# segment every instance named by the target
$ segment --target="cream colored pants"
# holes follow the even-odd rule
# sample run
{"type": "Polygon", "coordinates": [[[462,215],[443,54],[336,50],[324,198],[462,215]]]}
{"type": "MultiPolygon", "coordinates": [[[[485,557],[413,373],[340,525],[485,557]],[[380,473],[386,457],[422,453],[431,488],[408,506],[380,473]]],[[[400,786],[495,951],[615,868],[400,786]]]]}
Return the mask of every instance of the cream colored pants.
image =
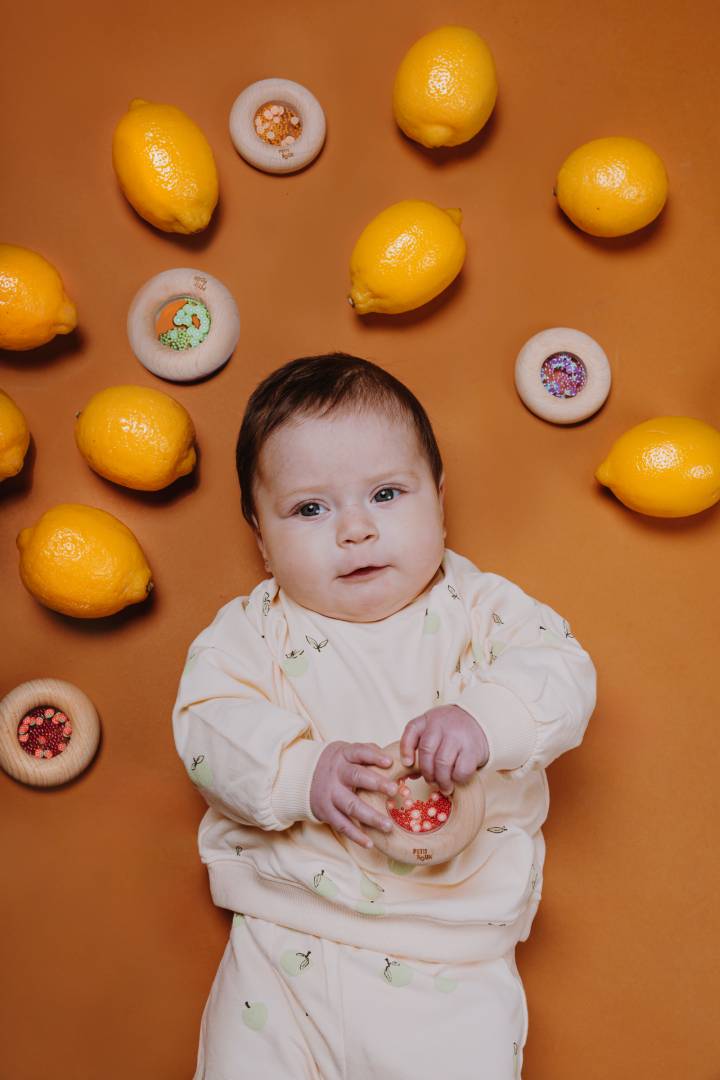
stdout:
{"type": "Polygon", "coordinates": [[[195,1080],[253,1080],[261,1076],[271,1080],[518,1080],[528,1025],[526,998],[512,953],[498,960],[456,965],[437,964],[398,955],[389,956],[305,934],[248,916],[235,915],[230,935],[203,1013],[195,1080]]]}

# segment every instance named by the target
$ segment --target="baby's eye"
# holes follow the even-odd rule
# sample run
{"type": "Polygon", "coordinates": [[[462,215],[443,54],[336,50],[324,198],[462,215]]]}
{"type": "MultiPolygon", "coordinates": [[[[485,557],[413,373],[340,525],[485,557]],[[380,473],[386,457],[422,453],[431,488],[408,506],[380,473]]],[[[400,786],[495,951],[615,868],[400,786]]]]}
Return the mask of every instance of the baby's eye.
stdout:
{"type": "Polygon", "coordinates": [[[381,501],[393,501],[393,492],[400,492],[399,488],[386,487],[377,492],[375,498],[377,498],[381,501]]]}
{"type": "Polygon", "coordinates": [[[320,516],[313,511],[321,509],[320,504],[311,502],[304,504],[298,509],[297,513],[301,516],[311,517],[312,516],[320,516]],[[304,513],[304,511],[309,509],[311,512],[309,513],[304,513]]]}

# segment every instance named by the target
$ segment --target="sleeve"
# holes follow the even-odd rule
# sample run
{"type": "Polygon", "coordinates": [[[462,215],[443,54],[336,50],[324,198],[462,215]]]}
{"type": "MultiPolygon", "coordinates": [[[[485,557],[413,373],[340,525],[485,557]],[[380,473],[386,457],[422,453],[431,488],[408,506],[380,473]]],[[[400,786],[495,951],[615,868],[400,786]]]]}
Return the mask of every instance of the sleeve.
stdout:
{"type": "Polygon", "coordinates": [[[218,647],[201,634],[191,645],[171,716],[176,749],[190,777],[212,809],[237,822],[267,830],[283,830],[302,818],[318,823],[309,806],[310,785],[317,761],[326,744],[311,738],[303,717],[273,704],[269,697],[273,682],[273,660],[253,629],[248,627],[247,640],[244,634],[236,655],[218,647]]]}
{"type": "Polygon", "coordinates": [[[505,578],[490,573],[477,575],[470,606],[474,678],[454,702],[473,715],[484,730],[489,744],[489,758],[484,768],[505,773],[510,779],[519,779],[532,769],[544,768],[564,752],[580,745],[596,703],[596,671],[591,659],[572,634],[568,623],[550,607],[532,598],[505,578]]]}

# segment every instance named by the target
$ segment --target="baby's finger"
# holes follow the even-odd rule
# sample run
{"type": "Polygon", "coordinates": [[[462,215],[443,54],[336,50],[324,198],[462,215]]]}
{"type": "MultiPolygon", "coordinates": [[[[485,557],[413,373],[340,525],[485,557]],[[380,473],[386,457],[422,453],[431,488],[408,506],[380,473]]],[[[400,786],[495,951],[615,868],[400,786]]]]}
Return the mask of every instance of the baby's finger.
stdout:
{"type": "Polygon", "coordinates": [[[357,843],[364,848],[369,848],[373,846],[372,841],[346,817],[342,814],[328,822],[335,831],[340,834],[345,835],[351,840],[357,843]]]}
{"type": "Polygon", "coordinates": [[[447,795],[451,793],[453,788],[452,778],[455,765],[461,751],[461,747],[451,745],[446,738],[437,749],[434,759],[434,767],[435,781],[443,794],[447,795]]]}
{"type": "MultiPolygon", "coordinates": [[[[353,792],[348,792],[346,798],[341,801],[339,807],[348,818],[353,818],[362,823],[367,824],[383,832],[389,832],[392,827],[389,817],[379,813],[353,792]]],[[[364,834],[360,834],[367,840],[364,834]]]]}
{"type": "Polygon", "coordinates": [[[425,732],[419,744],[419,767],[423,776],[428,783],[435,782],[435,756],[443,735],[439,731],[434,732],[425,732]]]}
{"type": "Polygon", "coordinates": [[[455,781],[460,784],[465,784],[471,779],[479,767],[476,759],[469,748],[464,748],[458,755],[453,768],[453,777],[455,781]]]}
{"type": "Polygon", "coordinates": [[[383,752],[377,744],[367,743],[355,743],[349,745],[345,755],[347,760],[356,763],[373,764],[383,767],[389,767],[392,763],[392,759],[387,753],[383,752]]]}
{"type": "Polygon", "coordinates": [[[398,786],[395,781],[389,781],[374,769],[355,764],[348,763],[340,772],[340,780],[350,789],[362,789],[374,791],[382,790],[391,795],[396,794],[398,786]]]}
{"type": "Polygon", "coordinates": [[[425,713],[408,721],[400,741],[400,754],[403,765],[409,766],[414,764],[416,748],[419,740],[425,729],[427,719],[425,713]]]}

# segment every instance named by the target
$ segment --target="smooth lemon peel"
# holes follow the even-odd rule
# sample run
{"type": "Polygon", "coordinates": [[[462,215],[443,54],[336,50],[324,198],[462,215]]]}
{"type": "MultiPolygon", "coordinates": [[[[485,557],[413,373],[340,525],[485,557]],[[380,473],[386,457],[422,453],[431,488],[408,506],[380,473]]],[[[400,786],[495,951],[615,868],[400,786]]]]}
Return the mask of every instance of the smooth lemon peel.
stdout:
{"type": "Polygon", "coordinates": [[[128,606],[145,600],[153,588],[151,570],[139,543],[130,529],[108,512],[83,504],[57,504],[44,513],[34,525],[22,529],[16,539],[20,557],[19,571],[22,583],[38,602],[60,613],[80,618],[96,618],[113,614],[128,606]]]}
{"type": "Polygon", "coordinates": [[[113,482],[136,490],[156,491],[164,488],[192,470],[196,464],[195,431],[192,419],[183,405],[165,393],[154,388],[130,385],[120,385],[102,390],[93,395],[84,408],[77,415],[74,429],[76,445],[89,466],[100,475],[113,482]]]}
{"type": "Polygon", "coordinates": [[[57,335],[70,333],[77,326],[77,308],[66,293],[60,274],[50,262],[37,252],[17,245],[0,244],[0,348],[16,351],[25,351],[44,345],[57,335]]]}
{"type": "Polygon", "coordinates": [[[702,512],[720,501],[720,431],[703,421],[687,417],[659,417],[642,423],[628,430],[616,440],[606,458],[595,471],[595,479],[610,490],[628,508],[650,516],[665,517],[682,517],[702,512]]]}
{"type": "Polygon", "coordinates": [[[10,396],[0,389],[0,481],[16,475],[21,471],[29,445],[30,433],[25,416],[10,396]]]}
{"type": "Polygon", "coordinates": [[[423,36],[412,45],[401,61],[394,80],[392,101],[394,118],[401,129],[408,137],[431,149],[444,146],[451,147],[465,143],[479,132],[491,114],[497,98],[497,75],[493,56],[487,43],[472,29],[456,26],[443,26],[423,36]]]}
{"type": "Polygon", "coordinates": [[[564,161],[557,174],[553,191],[563,212],[579,229],[593,236],[611,238],[629,234],[649,225],[660,214],[667,200],[668,178],[664,163],[656,152],[641,140],[628,137],[614,136],[592,140],[576,148],[564,161]]]}
{"type": "Polygon", "coordinates": [[[207,227],[218,200],[218,177],[213,153],[205,136],[197,124],[180,109],[172,105],[149,102],[141,98],[132,99],[128,110],[115,127],[112,145],[112,161],[122,192],[141,218],[163,231],[190,234],[196,233],[207,227]]]}
{"type": "Polygon", "coordinates": [[[366,226],[355,245],[350,262],[351,287],[348,300],[359,315],[372,312],[395,314],[415,309],[435,298],[452,282],[462,269],[466,253],[466,244],[461,231],[462,213],[457,207],[446,211],[424,200],[404,200],[385,209],[366,226]]]}

